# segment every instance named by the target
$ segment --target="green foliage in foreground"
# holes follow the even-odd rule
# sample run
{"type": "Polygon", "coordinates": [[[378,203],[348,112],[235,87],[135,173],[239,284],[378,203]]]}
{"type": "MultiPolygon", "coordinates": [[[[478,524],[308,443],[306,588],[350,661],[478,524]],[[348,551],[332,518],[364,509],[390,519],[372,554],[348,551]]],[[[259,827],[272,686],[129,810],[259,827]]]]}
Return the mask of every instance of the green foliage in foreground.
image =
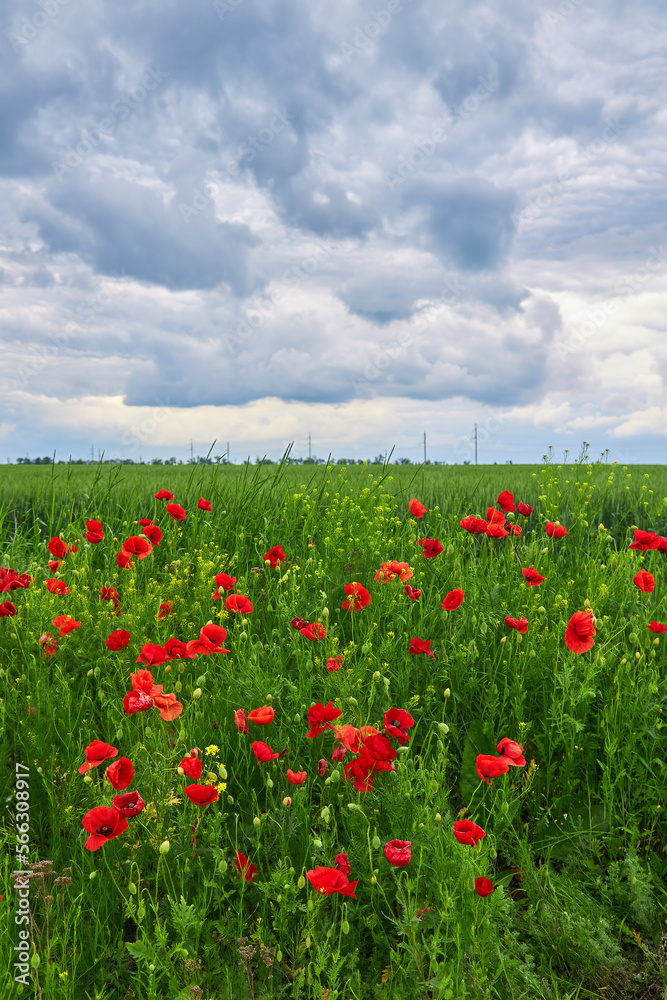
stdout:
{"type": "Polygon", "coordinates": [[[10,875],[16,868],[19,763],[28,769],[29,862],[52,861],[52,873],[31,879],[31,984],[22,994],[47,998],[325,998],[332,1000],[427,997],[502,1000],[659,996],[665,991],[666,803],[667,686],[663,639],[645,626],[667,620],[663,553],[629,551],[633,525],[667,534],[662,478],[615,467],[577,465],[560,468],[415,469],[166,469],[10,468],[0,533],[0,565],[33,575],[32,587],[0,595],[16,603],[17,615],[0,619],[0,770],[7,807],[0,832],[5,847],[0,882],[7,919],[0,934],[2,996],[22,995],[14,976],[17,898],[10,875]],[[343,711],[338,723],[381,726],[388,707],[406,708],[416,720],[391,772],[377,773],[371,792],[356,792],[332,758],[334,732],[307,739],[309,706],[331,701],[343,711]],[[155,709],[127,717],[122,704],[142,645],[195,637],[209,620],[225,625],[230,653],[155,665],[152,676],[184,704],[180,718],[165,723],[155,709]],[[80,819],[116,795],[100,766],[86,779],[77,772],[93,739],[109,742],[135,765],[132,785],[147,803],[123,834],[91,853],[80,819]],[[504,488],[535,508],[520,537],[471,536],[458,525],[465,514],[482,516],[504,488]],[[306,871],[333,864],[339,851],[347,852],[357,899],[318,895],[304,878],[306,871]],[[160,546],[129,570],[118,569],[115,556],[140,517],[151,517],[165,532],[160,546]],[[503,736],[524,746],[527,765],[483,785],[475,774],[475,755],[492,753],[503,736]],[[217,784],[218,802],[199,808],[186,798],[178,764],[193,746],[202,748],[202,784],[217,784]],[[590,604],[598,621],[591,652],[575,655],[563,643],[568,619],[590,604]],[[58,597],[47,592],[46,544],[53,534],[79,546],[57,572],[72,593],[58,597]],[[243,618],[211,598],[216,573],[228,572],[255,609],[243,618]],[[399,581],[374,582],[381,561],[408,561],[421,598],[412,602],[399,581]],[[39,639],[62,613],[82,623],[44,658],[39,639]],[[239,734],[233,712],[272,705],[274,721],[239,734]],[[476,849],[457,843],[451,825],[464,814],[487,832],[476,849]],[[344,586],[354,580],[371,591],[371,603],[360,611],[343,611],[344,586]],[[412,859],[405,868],[393,868],[382,853],[385,842],[411,841],[412,859]],[[152,494],[170,488],[189,515],[175,523],[152,494]],[[312,642],[289,625],[295,615],[326,626],[326,638],[312,642]],[[84,541],[84,518],[100,518],[107,536],[96,546],[84,541]],[[286,755],[259,765],[249,746],[259,739],[286,755]],[[110,654],[103,641],[116,628],[132,633],[126,649],[110,654]],[[234,861],[238,849],[258,868],[252,883],[240,879],[234,861]],[[641,567],[655,576],[654,593],[641,593],[632,580],[641,567]],[[407,655],[411,638],[430,639],[434,657],[407,655]],[[442,610],[444,594],[461,586],[466,600],[453,612],[442,610]],[[121,615],[99,599],[102,584],[119,590],[121,615]],[[443,554],[426,560],[418,539],[439,537],[443,554]],[[547,520],[562,521],[570,534],[556,542],[543,531],[547,520]],[[520,569],[533,565],[547,579],[538,587],[527,587],[520,569]],[[288,558],[273,570],[262,559],[278,543],[288,558]],[[505,627],[505,615],[529,619],[525,637],[505,627]],[[496,892],[483,899],[473,889],[479,876],[491,878],[496,892]],[[417,522],[405,509],[414,496],[430,510],[417,522]],[[286,778],[286,769],[308,771],[307,782],[295,788],[286,778]],[[173,614],[157,621],[159,605],[172,600],[173,614]],[[214,504],[211,514],[196,509],[201,494],[214,504]],[[327,658],[342,656],[341,669],[327,671],[327,658]]]}

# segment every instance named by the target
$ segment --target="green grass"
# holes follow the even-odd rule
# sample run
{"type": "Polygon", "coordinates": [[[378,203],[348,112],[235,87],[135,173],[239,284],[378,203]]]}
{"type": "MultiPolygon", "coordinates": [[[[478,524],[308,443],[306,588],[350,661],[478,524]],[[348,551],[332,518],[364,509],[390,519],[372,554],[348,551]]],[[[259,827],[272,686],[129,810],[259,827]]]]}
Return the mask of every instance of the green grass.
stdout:
{"type": "Polygon", "coordinates": [[[666,469],[577,464],[568,466],[420,467],[3,467],[0,482],[0,565],[34,576],[31,587],[0,594],[17,606],[17,615],[0,619],[0,763],[6,808],[0,833],[5,846],[0,889],[9,919],[0,941],[2,994],[64,998],[306,997],[331,999],[637,997],[664,994],[666,797],[667,693],[663,637],[645,628],[650,620],[667,621],[663,553],[630,551],[633,525],[667,535],[666,469]],[[384,712],[394,706],[412,713],[411,741],[398,749],[393,771],[376,772],[371,791],[355,790],[332,755],[334,732],[307,738],[309,706],[331,702],[343,712],[336,724],[383,726],[384,712]],[[122,706],[144,644],[194,639],[209,620],[225,625],[227,653],[155,664],[151,674],[184,705],[180,717],[165,723],[155,708],[128,716],[122,706]],[[89,852],[81,819],[116,795],[101,766],[81,776],[84,750],[95,738],[111,744],[135,766],[132,784],[146,804],[122,835],[89,852]],[[16,763],[28,768],[30,864],[49,859],[56,874],[31,880],[31,952],[40,960],[24,993],[12,980],[18,899],[9,874],[16,866],[16,763]],[[504,488],[535,508],[518,537],[471,536],[458,525],[466,513],[482,516],[504,488]],[[348,854],[357,899],[317,894],[304,876],[318,866],[332,867],[339,851],[348,854]],[[522,744],[527,762],[484,785],[474,770],[477,754],[493,754],[504,736],[522,744]],[[115,554],[146,516],[163,528],[163,542],[131,569],[119,570],[115,554]],[[218,800],[200,808],[187,799],[178,762],[197,746],[205,764],[199,784],[218,786],[218,800]],[[597,619],[594,648],[580,656],[567,650],[563,636],[572,613],[591,606],[597,619]],[[46,544],[54,534],[79,547],[56,571],[71,593],[49,594],[46,544]],[[243,617],[210,598],[220,571],[236,577],[235,593],[248,596],[255,609],[243,617]],[[374,582],[382,561],[408,562],[421,598],[411,601],[400,582],[374,582]],[[38,640],[62,613],[82,623],[46,658],[38,640]],[[239,734],[232,714],[267,705],[276,710],[272,723],[239,734]],[[451,827],[463,815],[487,831],[476,849],[457,843],[451,827]],[[351,581],[360,581],[372,595],[369,606],[353,612],[341,608],[351,581]],[[410,863],[392,868],[382,850],[393,839],[412,842],[410,863]],[[152,494],[171,489],[189,517],[175,523],[152,494]],[[326,637],[313,642],[290,626],[295,616],[324,624],[326,637]],[[91,546],[84,539],[86,517],[103,521],[105,541],[91,546]],[[249,746],[260,739],[285,756],[259,764],[249,746]],[[103,640],[117,628],[131,632],[127,648],[109,653],[103,640]],[[251,883],[240,879],[234,862],[238,849],[258,868],[251,883]],[[641,593],[632,580],[641,567],[655,575],[654,593],[641,593]],[[444,595],[461,586],[466,598],[454,612],[441,609],[444,595]],[[570,534],[556,542],[543,531],[546,520],[562,521],[570,534]],[[121,614],[99,599],[102,584],[118,589],[121,614]],[[434,657],[408,654],[411,638],[429,639],[434,657]],[[443,553],[427,560],[417,540],[438,537],[443,553]],[[539,587],[527,587],[520,569],[534,565],[546,579],[539,587]],[[280,543],[287,560],[272,570],[263,555],[280,543]],[[475,878],[490,877],[496,892],[483,899],[474,890],[475,878]],[[529,620],[524,637],[506,627],[505,615],[529,620]],[[430,508],[420,521],[406,511],[412,496],[430,508]],[[300,787],[287,782],[286,768],[309,775],[300,787]],[[169,599],[174,612],[158,622],[158,607],[169,599]],[[212,513],[196,510],[201,495],[212,501],[212,513]],[[327,658],[338,656],[342,669],[327,671],[327,658]]]}

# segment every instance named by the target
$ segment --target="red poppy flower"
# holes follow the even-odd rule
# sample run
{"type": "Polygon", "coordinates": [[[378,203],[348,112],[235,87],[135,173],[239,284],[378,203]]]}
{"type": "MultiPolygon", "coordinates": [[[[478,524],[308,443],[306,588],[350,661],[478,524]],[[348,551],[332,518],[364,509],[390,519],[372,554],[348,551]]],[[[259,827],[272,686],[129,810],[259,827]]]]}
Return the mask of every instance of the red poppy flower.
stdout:
{"type": "Polygon", "coordinates": [[[326,773],[329,766],[328,762],[323,758],[318,760],[317,767],[319,777],[323,777],[326,773]]]}
{"type": "Polygon", "coordinates": [[[459,607],[462,603],[464,599],[464,591],[460,588],[456,588],[447,594],[445,598],[443,599],[442,604],[443,609],[448,610],[453,610],[459,607]]]}
{"type": "Polygon", "coordinates": [[[211,785],[204,785],[192,784],[184,787],[184,793],[190,800],[194,804],[202,807],[213,803],[218,800],[219,794],[215,786],[211,785]]]}
{"type": "Polygon", "coordinates": [[[325,895],[337,894],[356,899],[354,891],[359,881],[349,882],[346,875],[339,869],[320,866],[307,872],[306,876],[314,889],[318,892],[325,895]]]}
{"type": "Polygon", "coordinates": [[[374,578],[375,581],[381,583],[389,583],[398,577],[403,584],[414,575],[412,570],[407,562],[401,562],[394,560],[382,563],[374,578]]]}
{"type": "Polygon", "coordinates": [[[57,572],[60,568],[62,564],[62,561],[56,560],[51,560],[47,562],[47,566],[50,572],[57,572]]]}
{"type": "Polygon", "coordinates": [[[134,769],[130,759],[123,757],[108,766],[105,773],[115,790],[121,791],[130,785],[134,776],[134,769]]]}
{"type": "Polygon", "coordinates": [[[202,762],[197,755],[192,753],[182,759],[178,766],[184,773],[187,777],[192,778],[197,781],[200,779],[202,771],[202,762]]]}
{"type": "Polygon", "coordinates": [[[635,529],[634,534],[634,542],[630,545],[630,549],[640,551],[646,551],[660,549],[660,541],[657,535],[653,532],[647,532],[640,529],[635,529]]]}
{"type": "Polygon", "coordinates": [[[255,865],[249,863],[245,855],[241,851],[236,851],[235,858],[237,870],[239,874],[246,882],[250,882],[257,872],[257,869],[255,865]]]}
{"type": "Polygon", "coordinates": [[[14,616],[17,612],[16,606],[10,601],[6,601],[1,603],[0,604],[0,618],[5,617],[10,617],[14,616]]]}
{"type": "Polygon", "coordinates": [[[90,835],[87,839],[85,845],[87,849],[93,851],[99,849],[107,841],[123,833],[128,827],[127,819],[115,808],[99,806],[92,809],[83,817],[82,822],[83,827],[90,835]]]}
{"type": "Polygon", "coordinates": [[[50,658],[54,657],[59,645],[59,640],[49,633],[46,633],[41,635],[38,641],[42,648],[42,653],[44,658],[50,658]]]}
{"type": "Polygon", "coordinates": [[[408,653],[411,655],[426,654],[434,658],[434,654],[430,651],[430,645],[432,640],[425,640],[415,637],[410,640],[410,647],[408,653]]]}
{"type": "Polygon", "coordinates": [[[334,860],[334,865],[343,875],[347,876],[351,873],[351,868],[347,854],[341,851],[334,860]]]}
{"type": "Polygon", "coordinates": [[[569,534],[563,525],[557,524],[554,522],[547,522],[545,525],[545,530],[547,535],[557,540],[569,534]]]}
{"type": "Polygon", "coordinates": [[[476,758],[476,771],[479,777],[488,784],[492,783],[486,779],[497,777],[505,773],[509,770],[509,759],[505,756],[498,757],[491,755],[478,755],[476,758]]]}
{"type": "Polygon", "coordinates": [[[311,641],[315,641],[323,639],[326,637],[326,631],[321,623],[316,622],[299,629],[300,633],[311,641]]]}
{"type": "Polygon", "coordinates": [[[401,745],[412,739],[407,733],[407,729],[414,725],[414,719],[407,711],[396,708],[391,708],[384,713],[384,718],[383,722],[385,731],[389,736],[397,739],[401,745]]]}
{"type": "Polygon", "coordinates": [[[53,557],[55,559],[61,560],[67,557],[72,552],[78,551],[76,547],[65,542],[56,536],[50,539],[46,547],[53,557]]]}
{"type": "Polygon", "coordinates": [[[484,830],[473,822],[469,820],[459,820],[453,824],[453,833],[455,837],[461,844],[475,847],[478,841],[486,835],[484,830]]]}
{"type": "Polygon", "coordinates": [[[111,651],[118,651],[126,647],[131,637],[130,632],[125,630],[116,630],[110,634],[105,641],[107,648],[111,651]]]}
{"type": "Polygon", "coordinates": [[[655,587],[655,581],[653,576],[648,572],[642,569],[636,575],[633,580],[634,584],[643,592],[652,593],[655,587]]]}
{"type": "Polygon", "coordinates": [[[299,785],[306,781],[307,777],[307,771],[301,771],[295,772],[290,769],[286,769],[286,775],[289,782],[294,785],[299,785]]]}
{"type": "Polygon", "coordinates": [[[331,757],[332,762],[337,763],[342,762],[346,756],[347,750],[344,746],[340,746],[333,749],[331,757]]]}
{"type": "Polygon", "coordinates": [[[246,735],[249,731],[244,710],[243,709],[234,710],[234,723],[239,732],[246,735]]]}
{"type": "MultiPolygon", "coordinates": [[[[156,525],[151,523],[142,527],[142,533],[151,544],[159,547],[162,539],[162,530],[156,525]]],[[[127,542],[124,547],[125,549],[127,546],[127,542]]]]}
{"type": "Polygon", "coordinates": [[[166,508],[167,513],[176,521],[182,521],[186,519],[187,515],[183,507],[174,503],[167,503],[166,508]]]}
{"type": "Polygon", "coordinates": [[[175,494],[165,489],[163,489],[154,495],[155,499],[162,500],[172,500],[175,494]]]}
{"type": "Polygon", "coordinates": [[[503,538],[509,535],[509,531],[505,529],[501,523],[496,521],[490,521],[487,525],[485,533],[486,533],[487,537],[498,538],[503,538]]]}
{"type": "Polygon", "coordinates": [[[511,524],[509,528],[510,533],[516,536],[520,536],[522,532],[522,527],[517,524],[511,524]]]}
{"type": "Polygon", "coordinates": [[[485,877],[477,877],[474,882],[475,890],[479,896],[486,897],[492,894],[496,891],[491,880],[485,877]]]}
{"type": "Polygon", "coordinates": [[[539,573],[533,566],[527,569],[522,567],[522,572],[528,586],[539,586],[546,578],[539,573]]]}
{"type": "Polygon", "coordinates": [[[322,703],[317,703],[310,707],[308,711],[308,721],[311,727],[310,731],[305,735],[309,738],[313,738],[323,732],[327,728],[334,729],[330,722],[342,716],[342,710],[334,707],[332,701],[329,701],[325,707],[322,703]]]}
{"type": "Polygon", "coordinates": [[[415,601],[418,600],[421,594],[421,589],[415,589],[409,585],[405,584],[404,589],[405,591],[411,599],[415,601]]]}
{"type": "Polygon", "coordinates": [[[86,520],[85,522],[86,528],[85,537],[88,542],[92,544],[98,544],[103,540],[104,536],[103,526],[99,520],[86,520]]]}
{"type": "Polygon", "coordinates": [[[485,533],[488,526],[487,521],[481,518],[478,518],[472,515],[468,515],[460,521],[460,526],[470,533],[473,534],[478,534],[485,533]]]}
{"type": "Polygon", "coordinates": [[[516,506],[514,502],[514,497],[512,493],[505,489],[498,497],[496,501],[504,512],[512,512],[516,510],[516,506]]]}
{"type": "Polygon", "coordinates": [[[173,601],[167,601],[161,603],[158,610],[157,620],[162,620],[173,612],[173,601]]]}
{"type": "Polygon", "coordinates": [[[131,818],[139,814],[144,809],[144,801],[136,790],[113,797],[113,806],[120,814],[126,818],[131,818]]]}
{"type": "Polygon", "coordinates": [[[166,654],[164,648],[158,644],[148,643],[141,647],[140,655],[136,658],[136,662],[144,662],[150,665],[157,665],[166,661],[166,654]]]}
{"type": "Polygon", "coordinates": [[[435,558],[443,551],[443,547],[437,538],[435,539],[421,538],[418,542],[423,551],[424,558],[435,558]]]}
{"type": "Polygon", "coordinates": [[[123,706],[125,714],[130,715],[140,712],[147,711],[153,707],[153,699],[145,693],[133,690],[124,695],[123,706]]]}
{"type": "Polygon", "coordinates": [[[236,594],[232,594],[225,600],[225,608],[229,611],[241,614],[250,614],[253,610],[253,605],[247,596],[236,594]]]}
{"type": "Polygon", "coordinates": [[[361,739],[363,735],[369,735],[378,731],[373,727],[364,727],[364,733],[362,734],[361,730],[350,724],[346,724],[338,728],[334,728],[334,737],[336,741],[340,741],[346,749],[355,754],[359,753],[361,739]]]}
{"type": "Polygon", "coordinates": [[[261,708],[252,710],[248,715],[248,720],[260,725],[265,725],[269,724],[273,721],[275,713],[273,708],[269,706],[262,706],[261,708]]]}
{"type": "Polygon", "coordinates": [[[411,861],[411,841],[393,840],[385,844],[384,849],[385,856],[391,865],[395,867],[404,867],[411,861]]]}
{"type": "Polygon", "coordinates": [[[222,645],[227,635],[226,629],[222,626],[212,623],[203,626],[200,630],[199,640],[194,640],[207,646],[207,652],[214,653],[229,653],[229,650],[223,649],[222,645]]]}
{"type": "Polygon", "coordinates": [[[528,622],[526,618],[522,617],[519,619],[513,618],[509,616],[505,616],[505,622],[507,626],[518,631],[520,634],[526,634],[528,622]]]}
{"type": "Polygon", "coordinates": [[[135,556],[140,560],[144,559],[153,552],[153,546],[147,537],[137,536],[130,536],[123,544],[121,551],[127,555],[131,556],[135,556]]]}
{"type": "Polygon", "coordinates": [[[525,766],[525,760],[523,748],[516,742],[508,738],[503,738],[497,746],[497,750],[499,754],[504,755],[508,758],[508,763],[512,766],[525,766]]]}
{"type": "Polygon", "coordinates": [[[408,510],[413,517],[419,519],[428,511],[422,503],[416,499],[411,499],[408,503],[408,510]]]}
{"type": "Polygon", "coordinates": [[[117,554],[117,564],[118,568],[123,569],[133,569],[133,563],[128,553],[127,553],[122,550],[117,554]]]}
{"type": "Polygon", "coordinates": [[[571,617],[566,628],[565,639],[566,646],[572,651],[579,654],[589,651],[594,644],[595,631],[593,621],[593,615],[591,611],[577,611],[571,617]]]}
{"type": "Polygon", "coordinates": [[[141,526],[142,528],[152,524],[153,522],[151,518],[141,518],[134,522],[137,524],[141,526]]]}
{"type": "Polygon", "coordinates": [[[59,615],[51,623],[58,628],[60,636],[64,636],[81,626],[81,622],[77,622],[72,616],[66,615],[59,615]]]}
{"type": "Polygon", "coordinates": [[[299,617],[295,617],[295,618],[291,620],[291,625],[294,629],[299,631],[303,628],[308,627],[309,624],[307,620],[299,617]]]}
{"type": "Polygon", "coordinates": [[[211,511],[212,507],[211,502],[200,496],[200,498],[197,505],[199,510],[207,511],[211,511]]]}
{"type": "Polygon", "coordinates": [[[179,702],[174,693],[160,694],[154,696],[153,700],[154,704],[159,710],[160,717],[165,721],[172,721],[180,716],[183,709],[182,703],[179,702]]]}
{"type": "Polygon", "coordinates": [[[4,567],[0,567],[0,593],[6,592],[11,590],[23,588],[28,588],[33,578],[27,574],[19,574],[13,569],[4,567]]]}
{"type": "Polygon", "coordinates": [[[85,749],[86,762],[80,766],[78,770],[80,774],[84,774],[89,770],[98,766],[105,761],[116,756],[118,752],[117,749],[102,741],[95,739],[85,749]]]}
{"type": "Polygon", "coordinates": [[[342,655],[327,658],[327,662],[326,666],[328,671],[333,672],[339,670],[341,666],[342,662],[342,655]]]}
{"type": "Polygon", "coordinates": [[[113,586],[105,587],[107,586],[102,586],[99,600],[102,602],[106,600],[110,600],[114,602],[114,604],[118,604],[119,600],[119,595],[113,586]]]}
{"type": "Polygon", "coordinates": [[[518,513],[525,517],[529,517],[532,513],[533,507],[522,502],[518,503],[518,513]]]}
{"type": "Polygon", "coordinates": [[[269,745],[261,741],[254,741],[252,744],[252,750],[257,760],[261,762],[266,762],[270,760],[276,759],[283,755],[286,751],[278,752],[274,753],[269,745]]]}
{"type": "MultiPolygon", "coordinates": [[[[655,621],[650,621],[652,622],[648,625],[646,627],[655,633],[662,633],[667,632],[667,625],[659,623],[655,621]]],[[[1,610],[2,605],[0,605],[1,610]]]]}
{"type": "Polygon", "coordinates": [[[229,591],[233,590],[236,582],[237,577],[232,577],[225,573],[220,573],[215,576],[215,587],[225,591],[229,591]]]}
{"type": "Polygon", "coordinates": [[[370,602],[371,596],[368,590],[360,583],[355,581],[349,584],[345,585],[344,590],[348,599],[342,604],[342,609],[355,610],[359,610],[367,606],[370,602]]]}
{"type": "Polygon", "coordinates": [[[285,560],[286,556],[280,544],[274,546],[264,554],[264,563],[269,562],[271,569],[276,568],[281,562],[285,560]]]}
{"type": "Polygon", "coordinates": [[[489,524],[494,523],[502,525],[506,524],[506,518],[503,512],[497,510],[493,507],[489,507],[487,510],[487,520],[489,524]]]}
{"type": "Polygon", "coordinates": [[[171,637],[164,643],[163,647],[168,660],[185,659],[195,659],[196,653],[189,654],[187,650],[187,644],[184,642],[173,637],[171,637]]]}
{"type": "Polygon", "coordinates": [[[71,592],[63,580],[56,578],[52,578],[44,581],[46,586],[50,593],[60,595],[66,595],[71,593],[71,592]]]}
{"type": "Polygon", "coordinates": [[[150,671],[146,669],[141,669],[131,675],[132,690],[146,694],[151,698],[163,691],[163,685],[154,685],[154,680],[150,671]]]}

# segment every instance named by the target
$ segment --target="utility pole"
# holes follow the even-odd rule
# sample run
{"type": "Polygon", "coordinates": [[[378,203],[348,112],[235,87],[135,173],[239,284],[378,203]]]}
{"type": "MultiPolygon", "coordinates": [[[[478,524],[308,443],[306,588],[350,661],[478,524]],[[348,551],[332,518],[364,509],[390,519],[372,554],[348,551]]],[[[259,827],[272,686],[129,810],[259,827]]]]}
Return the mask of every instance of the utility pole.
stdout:
{"type": "Polygon", "coordinates": [[[195,463],[194,462],[193,446],[193,442],[191,438],[191,444],[190,448],[191,452],[191,464],[195,463]]]}
{"type": "Polygon", "coordinates": [[[423,437],[424,458],[424,463],[426,463],[426,432],[424,432],[423,437]]]}
{"type": "Polygon", "coordinates": [[[475,424],[474,432],[475,448],[475,465],[476,467],[478,463],[477,456],[477,446],[478,442],[477,433],[477,424],[475,424]]]}

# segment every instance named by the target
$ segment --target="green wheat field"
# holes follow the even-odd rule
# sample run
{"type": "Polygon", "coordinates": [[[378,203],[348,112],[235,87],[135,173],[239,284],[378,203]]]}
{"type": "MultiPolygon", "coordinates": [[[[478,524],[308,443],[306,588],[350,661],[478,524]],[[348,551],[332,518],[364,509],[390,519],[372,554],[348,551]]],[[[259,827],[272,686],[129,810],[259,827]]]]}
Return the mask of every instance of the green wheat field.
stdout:
{"type": "Polygon", "coordinates": [[[0,995],[56,1000],[312,998],[316,1000],[566,1000],[667,998],[667,699],[666,634],[667,468],[546,461],[542,466],[186,466],[0,466],[0,770],[4,800],[0,884],[0,995]],[[478,533],[460,524],[472,514],[478,533]]]}

